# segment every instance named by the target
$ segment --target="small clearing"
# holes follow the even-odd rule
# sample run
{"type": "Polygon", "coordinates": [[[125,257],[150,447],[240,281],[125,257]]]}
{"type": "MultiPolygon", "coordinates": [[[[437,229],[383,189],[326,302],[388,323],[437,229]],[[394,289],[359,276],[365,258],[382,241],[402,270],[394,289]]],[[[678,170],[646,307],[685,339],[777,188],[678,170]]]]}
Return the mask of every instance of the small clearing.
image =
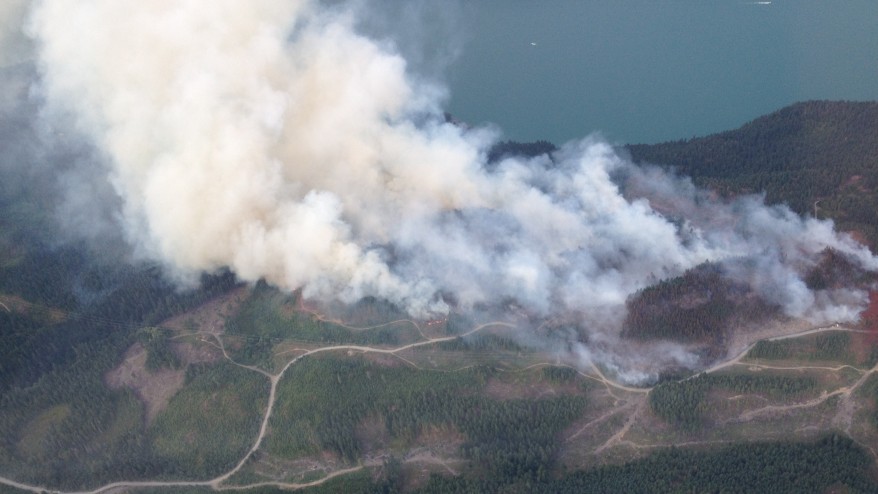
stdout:
{"type": "MultiPolygon", "coordinates": [[[[127,388],[133,390],[145,407],[147,424],[151,423],[160,412],[165,409],[171,399],[185,384],[185,369],[189,364],[216,361],[222,358],[222,352],[212,346],[184,341],[176,341],[171,344],[171,348],[183,364],[180,369],[163,368],[156,371],[150,371],[146,366],[147,353],[141,343],[135,343],[129,348],[120,364],[105,375],[105,382],[112,389],[127,388]]],[[[194,331],[217,335],[223,332],[226,318],[233,313],[248,295],[250,288],[242,287],[213,299],[190,311],[164,321],[160,326],[181,332],[194,331]]]]}
{"type": "Polygon", "coordinates": [[[135,343],[127,351],[121,364],[105,375],[105,382],[112,389],[118,389],[127,388],[133,390],[145,407],[147,424],[151,423],[154,419],[167,405],[172,397],[183,387],[185,380],[185,368],[177,369],[162,368],[154,373],[146,368],[147,353],[140,343],[135,343]]]}
{"type": "Polygon", "coordinates": [[[226,319],[234,314],[250,294],[250,287],[244,286],[216,297],[211,300],[192,310],[163,321],[160,326],[179,331],[195,331],[216,334],[224,333],[226,319]]]}

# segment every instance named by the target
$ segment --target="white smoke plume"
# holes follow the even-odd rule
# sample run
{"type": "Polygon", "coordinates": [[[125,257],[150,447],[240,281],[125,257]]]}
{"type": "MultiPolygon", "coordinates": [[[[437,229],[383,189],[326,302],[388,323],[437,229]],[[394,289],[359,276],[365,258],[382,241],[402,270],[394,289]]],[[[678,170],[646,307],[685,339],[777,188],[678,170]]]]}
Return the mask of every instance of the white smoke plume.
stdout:
{"type": "Polygon", "coordinates": [[[30,48],[28,39],[23,32],[23,28],[29,5],[27,0],[4,0],[0,5],[0,68],[20,63],[30,56],[30,48]]]}
{"type": "MultiPolygon", "coordinates": [[[[534,316],[547,317],[559,312],[580,314],[593,342],[615,341],[626,298],[641,288],[707,261],[728,262],[729,275],[746,282],[793,316],[822,320],[855,318],[866,296],[857,292],[811,292],[801,277],[828,246],[872,270],[878,263],[865,248],[833,231],[832,223],[797,217],[784,207],[767,207],[755,196],[724,202],[709,199],[687,181],[658,170],[637,168],[597,138],[567,144],[552,158],[508,158],[488,168],[485,155],[499,134],[491,129],[466,129],[446,122],[442,115],[443,88],[415,77],[390,45],[358,34],[355,15],[340,2],[329,6],[305,0],[77,0],[38,0],[31,7],[28,30],[37,47],[42,92],[52,113],[72,116],[78,132],[88,136],[109,164],[108,177],[122,202],[119,218],[129,241],[143,257],[159,260],[183,279],[229,266],[243,281],[265,280],[286,290],[302,288],[305,296],[351,302],[368,295],[389,299],[417,317],[447,312],[450,299],[462,310],[511,300],[534,316]]],[[[690,366],[691,357],[674,348],[656,350],[668,361],[690,366]]],[[[608,350],[588,352],[611,363],[608,350]]]]}

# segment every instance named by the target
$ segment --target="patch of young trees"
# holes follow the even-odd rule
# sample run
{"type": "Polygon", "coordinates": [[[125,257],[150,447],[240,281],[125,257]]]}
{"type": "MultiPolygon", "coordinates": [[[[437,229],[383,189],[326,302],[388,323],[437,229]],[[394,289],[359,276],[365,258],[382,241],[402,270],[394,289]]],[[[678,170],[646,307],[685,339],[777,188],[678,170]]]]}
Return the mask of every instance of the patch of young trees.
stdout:
{"type": "Polygon", "coordinates": [[[467,437],[461,449],[464,457],[473,461],[487,475],[509,475],[545,478],[552,467],[558,448],[558,433],[584,410],[585,398],[576,396],[537,400],[497,400],[485,397],[479,393],[494,370],[482,367],[451,373],[424,372],[408,368],[388,368],[357,359],[314,358],[303,360],[280,385],[277,407],[272,419],[272,430],[277,432],[269,438],[268,449],[274,453],[289,457],[328,449],[352,461],[364,453],[354,431],[366,417],[380,417],[389,436],[403,442],[411,442],[428,426],[452,427],[467,437]]]}
{"type": "Polygon", "coordinates": [[[696,429],[703,426],[708,405],[705,401],[708,391],[715,389],[722,389],[741,394],[756,393],[783,396],[797,395],[816,388],[816,380],[810,377],[791,377],[775,375],[719,374],[700,374],[692,378],[661,383],[651,390],[649,396],[650,407],[655,414],[670,423],[684,429],[696,429]]]}

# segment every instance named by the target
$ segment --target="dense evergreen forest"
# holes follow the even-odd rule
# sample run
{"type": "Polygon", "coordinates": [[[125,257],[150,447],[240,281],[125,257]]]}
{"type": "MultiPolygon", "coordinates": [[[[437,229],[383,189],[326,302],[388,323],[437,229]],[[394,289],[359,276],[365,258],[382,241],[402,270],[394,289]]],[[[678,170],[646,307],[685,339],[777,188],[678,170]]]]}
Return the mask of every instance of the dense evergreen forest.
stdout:
{"type": "Polygon", "coordinates": [[[355,428],[367,417],[380,418],[390,439],[398,443],[411,442],[430,427],[463,433],[468,439],[461,447],[462,456],[473,463],[472,471],[486,477],[505,476],[545,479],[553,468],[559,446],[558,433],[585,408],[585,399],[579,396],[564,396],[548,399],[528,400],[522,399],[498,400],[484,397],[481,392],[488,380],[497,375],[497,370],[480,365],[460,372],[439,374],[404,368],[387,368],[357,359],[339,359],[315,358],[304,362],[292,372],[279,389],[279,411],[271,422],[276,431],[267,446],[268,451],[279,456],[294,458],[303,453],[331,450],[353,462],[366,452],[356,439],[355,428]],[[308,402],[301,401],[300,396],[309,396],[308,402]],[[326,382],[334,382],[335,386],[327,387],[326,382]]]}
{"type": "MultiPolygon", "coordinates": [[[[491,492],[563,494],[568,493],[714,493],[762,492],[781,493],[847,492],[878,493],[878,486],[869,478],[867,470],[871,460],[852,440],[838,435],[828,435],[818,440],[809,442],[771,442],[734,445],[711,451],[703,451],[671,448],[623,465],[612,465],[543,480],[505,475],[486,478],[431,476],[427,485],[414,491],[420,494],[479,494],[491,492]]],[[[362,474],[332,481],[309,491],[314,493],[389,494],[404,492],[398,466],[388,461],[378,480],[362,474]]],[[[278,494],[284,491],[272,487],[251,491],[261,494],[278,494]]]]}
{"type": "MultiPolygon", "coordinates": [[[[635,162],[657,164],[675,169],[680,174],[692,177],[696,184],[728,196],[743,193],[765,193],[767,203],[784,203],[800,214],[834,219],[840,229],[850,231],[874,247],[878,244],[878,103],[810,101],[793,105],[754,120],[738,129],[708,136],[652,145],[632,145],[627,148],[635,162]]],[[[725,280],[713,269],[701,266],[679,277],[644,289],[629,299],[624,335],[640,339],[662,338],[684,342],[718,343],[730,327],[750,324],[780,315],[778,308],[761,301],[746,290],[725,280]]],[[[834,251],[827,250],[805,279],[811,290],[868,284],[870,277],[834,251]]]]}
{"type": "Polygon", "coordinates": [[[645,340],[654,339],[665,339],[683,342],[693,342],[719,346],[729,330],[736,326],[751,324],[781,315],[779,308],[761,300],[746,285],[733,282],[723,276],[718,265],[706,263],[689,270],[681,276],[660,282],[637,292],[627,300],[627,314],[623,329],[623,336],[645,340]]]}
{"type": "Polygon", "coordinates": [[[712,453],[672,448],[624,465],[603,467],[584,472],[578,472],[553,481],[543,482],[497,478],[485,480],[433,477],[430,484],[421,491],[426,494],[501,492],[554,493],[650,493],[759,492],[788,493],[821,492],[844,485],[856,492],[878,492],[876,486],[867,476],[865,472],[870,460],[850,439],[838,436],[830,436],[814,443],[762,443],[732,446],[712,453]]]}
{"type": "Polygon", "coordinates": [[[656,386],[649,394],[650,405],[654,413],[671,424],[686,429],[694,429],[704,426],[710,410],[702,403],[708,391],[718,389],[732,391],[739,394],[748,393],[760,393],[769,395],[794,396],[814,389],[817,384],[813,378],[805,377],[734,375],[700,374],[694,377],[677,381],[667,381],[656,386]]]}
{"type": "MultiPolygon", "coordinates": [[[[483,478],[431,475],[427,484],[414,490],[407,489],[398,459],[388,459],[376,475],[365,471],[338,478],[305,491],[314,494],[346,493],[351,494],[396,494],[407,492],[418,494],[479,494],[496,492],[529,494],[618,493],[737,493],[741,492],[800,493],[832,492],[877,493],[878,487],[869,476],[870,457],[851,440],[843,436],[831,434],[813,441],[803,442],[765,442],[731,445],[712,450],[669,448],[622,465],[610,465],[545,479],[534,479],[528,476],[500,475],[483,478]]],[[[289,491],[273,487],[260,487],[246,491],[258,494],[281,494],[289,491]]],[[[212,491],[206,488],[179,489],[180,494],[204,494],[212,491]]],[[[144,490],[150,494],[161,494],[164,490],[144,490]]]]}
{"type": "MultiPolygon", "coordinates": [[[[0,332],[0,476],[65,490],[89,488],[117,480],[208,479],[231,469],[253,445],[269,394],[270,378],[224,360],[186,364],[172,348],[177,334],[159,324],[242,286],[229,271],[202,276],[198,289],[182,290],[169,281],[158,266],[105,259],[92,247],[49,239],[48,200],[0,182],[0,332]],[[148,420],[142,399],[129,388],[110,388],[105,379],[135,344],[144,350],[148,371],[179,371],[182,383],[160,415],[148,420]]],[[[571,367],[542,363],[514,371],[479,358],[451,370],[375,360],[354,353],[327,353],[302,359],[278,381],[276,406],[259,453],[290,464],[304,457],[332,456],[341,465],[354,465],[377,450],[370,441],[384,441],[382,452],[418,447],[429,432],[459,438],[453,453],[464,464],[459,475],[430,474],[421,485],[409,486],[403,460],[391,454],[377,466],[330,480],[311,492],[393,493],[546,492],[877,492],[873,459],[858,442],[833,433],[803,441],[734,443],[702,449],[656,448],[611,464],[594,463],[584,470],[570,470],[562,460],[570,431],[579,426],[606,385],[587,379],[571,367]],[[516,396],[531,386],[552,393],[516,396]],[[381,433],[364,440],[366,424],[381,433]],[[501,398],[486,391],[499,388],[508,394],[501,398]]],[[[724,194],[765,191],[769,202],[786,202],[798,212],[832,218],[878,245],[878,103],[810,102],[790,106],[730,132],[664,144],[628,146],[636,161],[667,164],[724,194]]],[[[778,308],[759,301],[747,288],[724,279],[715,265],[706,264],[632,295],[623,336],[649,344],[658,339],[718,346],[732,325],[753,323],[778,315],[778,308]]],[[[424,337],[410,322],[363,331],[297,310],[298,297],[259,283],[223,322],[227,347],[214,351],[268,373],[276,371],[277,346],[292,341],[309,348],[333,344],[393,346],[419,341],[424,337]]],[[[711,393],[755,393],[779,402],[821,392],[822,382],[810,375],[765,375],[711,374],[664,382],[642,396],[643,409],[668,435],[711,428],[711,393]]],[[[752,348],[749,358],[769,361],[800,357],[803,348],[814,348],[809,358],[871,368],[878,360],[878,346],[851,358],[852,333],[819,334],[810,341],[763,341],[752,348]]],[[[431,353],[506,355],[529,351],[513,338],[491,333],[445,340],[430,348],[431,353]]],[[[870,281],[837,254],[828,250],[806,278],[810,289],[820,289],[870,281]]],[[[364,299],[359,305],[337,309],[341,319],[366,327],[408,317],[384,301],[364,299]]],[[[492,164],[510,155],[550,156],[557,148],[549,142],[519,143],[498,143],[487,156],[492,164]]],[[[867,422],[878,428],[878,380],[874,374],[864,383],[867,422]]],[[[464,315],[452,314],[434,335],[459,336],[474,326],[464,315]]],[[[265,486],[247,492],[282,492],[265,486]]],[[[207,487],[176,492],[213,492],[207,487]]]]}
{"type": "MultiPolygon", "coordinates": [[[[12,194],[0,200],[0,295],[4,305],[0,309],[0,474],[23,481],[75,488],[120,478],[153,478],[157,475],[191,475],[217,468],[217,461],[168,459],[169,455],[160,448],[163,436],[180,430],[164,431],[169,421],[159,421],[152,430],[145,430],[142,405],[130,389],[111,389],[103,382],[106,372],[118,365],[125,351],[135,342],[142,342],[148,354],[147,365],[153,369],[178,366],[176,356],[168,350],[166,334],[154,326],[172,316],[185,312],[239,285],[230,272],[202,276],[198,289],[182,290],[168,279],[157,266],[125,263],[99,256],[94,249],[81,244],[53,241],[44,233],[52,228],[48,211],[28,206],[30,197],[16,203],[22,191],[4,191],[12,194]]],[[[225,368],[204,369],[190,368],[186,379],[194,391],[202,381],[242,382],[236,371],[225,368]]],[[[242,389],[256,408],[260,388],[249,382],[242,389]]],[[[211,439],[217,451],[232,444],[213,433],[211,439]]],[[[235,451],[230,451],[222,460],[234,459],[235,451]]],[[[237,441],[250,439],[242,435],[237,441]]]]}
{"type": "Polygon", "coordinates": [[[626,146],[634,161],[673,167],[681,174],[692,177],[695,183],[727,195],[743,193],[765,193],[767,203],[787,203],[796,213],[834,219],[842,230],[860,232],[872,247],[878,246],[878,102],[852,102],[810,101],[795,104],[754,120],[737,129],[707,136],[657,144],[643,144],[626,146]]]}
{"type": "Polygon", "coordinates": [[[506,140],[495,144],[489,151],[487,157],[489,163],[494,163],[510,156],[536,157],[545,154],[550,155],[557,150],[557,146],[547,141],[542,140],[524,143],[506,140]]]}

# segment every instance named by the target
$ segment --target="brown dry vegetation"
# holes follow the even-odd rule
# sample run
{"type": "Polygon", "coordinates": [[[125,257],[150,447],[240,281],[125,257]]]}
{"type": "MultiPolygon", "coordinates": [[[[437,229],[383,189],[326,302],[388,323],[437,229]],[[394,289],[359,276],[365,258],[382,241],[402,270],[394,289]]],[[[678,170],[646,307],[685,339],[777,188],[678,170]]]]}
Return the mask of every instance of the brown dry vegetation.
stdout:
{"type": "Polygon", "coordinates": [[[236,312],[240,306],[250,294],[250,287],[243,286],[215,298],[188,312],[176,316],[162,322],[160,326],[179,331],[194,331],[223,334],[225,325],[225,320],[236,312]]]}
{"type": "MultiPolygon", "coordinates": [[[[348,356],[360,356],[385,367],[406,366],[447,371],[486,363],[507,370],[489,378],[482,392],[489,398],[499,400],[537,400],[569,395],[585,395],[588,403],[582,415],[556,438],[564,444],[558,455],[559,465],[569,468],[586,468],[597,465],[621,463],[645,456],[658,449],[671,445],[711,449],[731,442],[814,437],[824,430],[842,430],[869,450],[878,450],[878,432],[864,415],[872,412],[873,402],[853,392],[867,369],[856,370],[838,363],[816,362],[799,353],[806,352],[813,339],[808,335],[783,341],[795,343],[796,357],[785,360],[757,361],[748,360],[725,367],[723,373],[766,375],[804,375],[815,377],[817,388],[795,396],[770,395],[762,392],[737,393],[715,388],[705,394],[703,405],[708,418],[702,428],[686,431],[665,421],[651,410],[648,394],[577,375],[567,380],[550,380],[542,371],[547,356],[532,352],[448,350],[437,344],[414,348],[392,355],[348,350],[348,356]]],[[[179,334],[171,339],[171,349],[179,358],[182,369],[151,372],[146,368],[146,352],[139,342],[128,349],[121,364],[104,376],[110,388],[131,388],[144,405],[146,420],[150,423],[184,384],[186,365],[223,359],[221,348],[214,345],[221,338],[229,349],[235,347],[236,337],[223,334],[225,318],[234,313],[250,293],[246,287],[217,298],[188,313],[167,321],[161,326],[175,329],[179,334]]],[[[392,457],[401,460],[403,484],[408,488],[421,487],[431,474],[456,475],[467,472],[467,462],[462,459],[461,447],[469,438],[448,424],[426,427],[411,439],[392,438],[381,416],[368,416],[353,431],[362,452],[360,464],[373,469],[392,457]]],[[[307,482],[348,468],[352,465],[333,453],[310,453],[303,457],[280,459],[261,450],[239,474],[247,478],[286,482],[307,482]]],[[[792,334],[805,329],[798,321],[788,321],[750,331],[731,331],[731,346],[745,348],[757,339],[792,334]]],[[[855,363],[865,363],[876,341],[872,334],[850,333],[850,352],[855,363]]],[[[285,340],[273,349],[278,359],[286,361],[318,346],[285,340]]]]}
{"type": "Polygon", "coordinates": [[[156,416],[166,407],[172,397],[182,388],[185,381],[185,368],[177,369],[163,368],[155,372],[149,371],[146,367],[147,352],[140,343],[135,343],[127,351],[121,364],[105,375],[105,382],[112,389],[118,389],[127,388],[133,390],[145,407],[147,423],[151,423],[156,416]]]}
{"type": "MultiPolygon", "coordinates": [[[[112,389],[128,388],[134,392],[145,408],[145,417],[148,424],[167,406],[171,399],[185,384],[185,370],[188,365],[217,361],[222,358],[222,351],[211,345],[202,343],[198,340],[191,341],[172,341],[171,348],[182,364],[179,369],[163,368],[153,371],[146,367],[147,352],[140,343],[133,344],[126,352],[120,364],[105,375],[105,382],[112,389]]],[[[160,326],[180,331],[201,331],[217,334],[223,333],[225,317],[237,308],[247,295],[247,287],[242,287],[209,301],[193,310],[164,321],[160,326]]]]}

